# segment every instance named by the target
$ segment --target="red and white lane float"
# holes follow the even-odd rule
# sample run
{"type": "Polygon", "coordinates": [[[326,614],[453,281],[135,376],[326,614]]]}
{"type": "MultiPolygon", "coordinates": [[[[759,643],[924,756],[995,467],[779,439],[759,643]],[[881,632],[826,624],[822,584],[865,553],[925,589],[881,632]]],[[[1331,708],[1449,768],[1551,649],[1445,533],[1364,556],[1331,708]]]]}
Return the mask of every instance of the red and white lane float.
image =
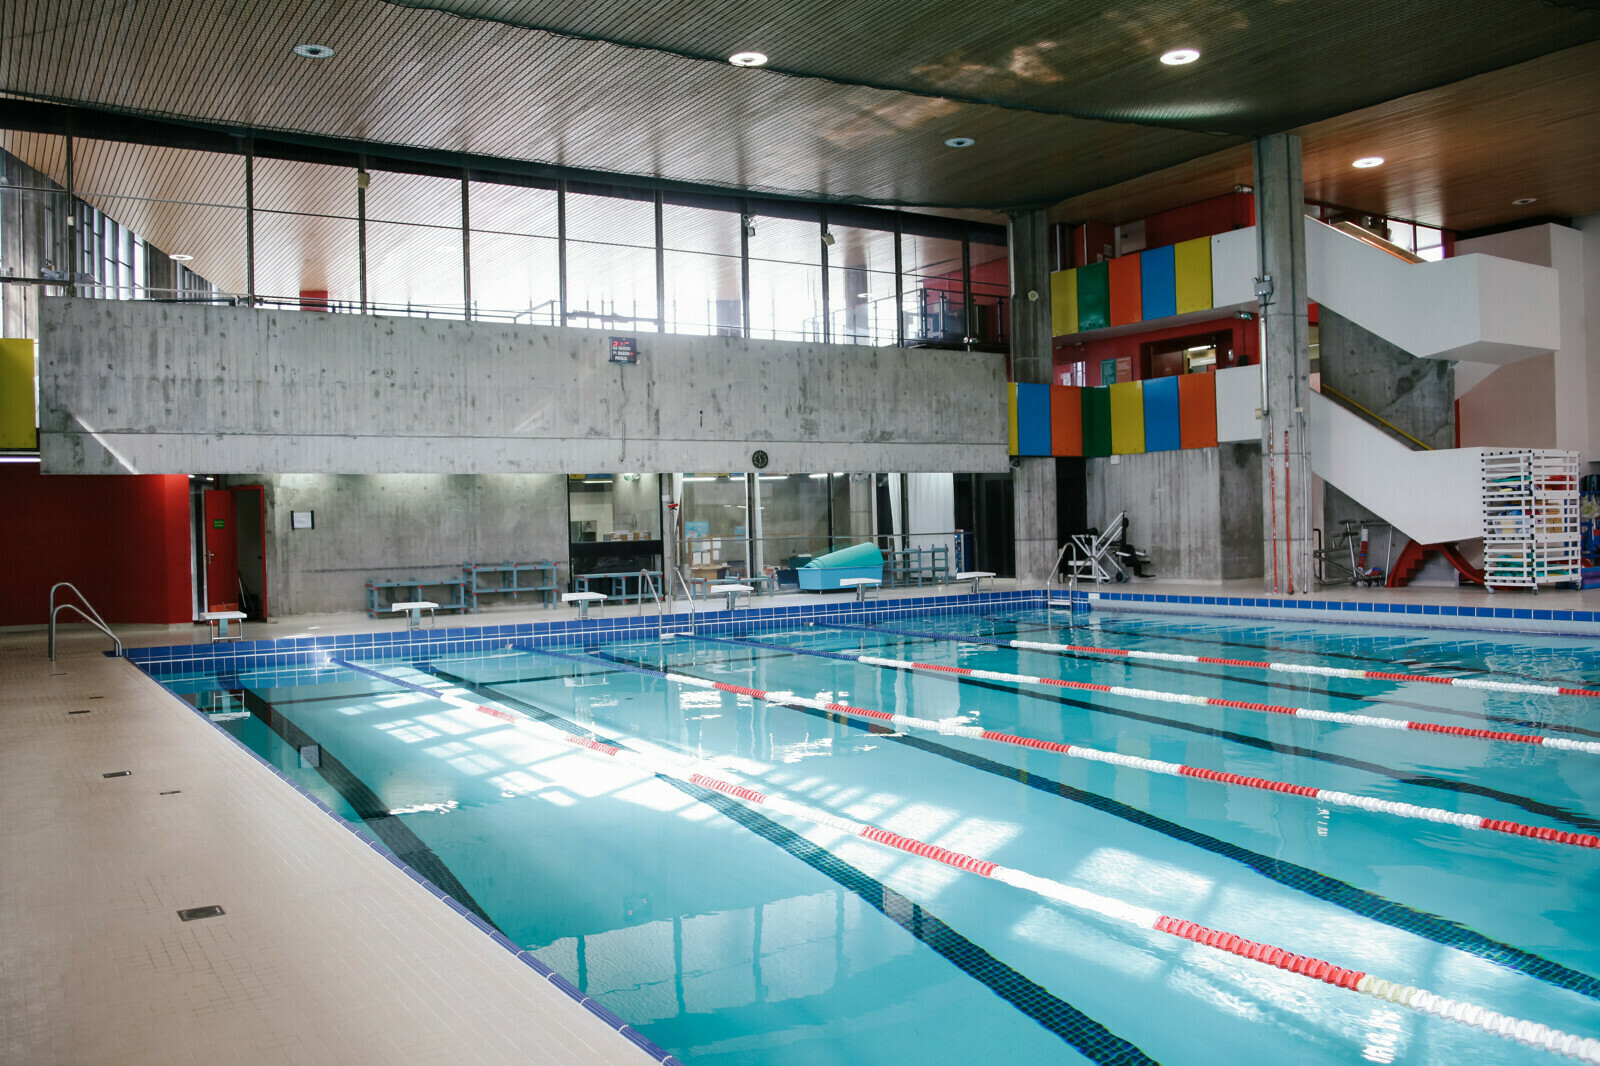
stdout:
{"type": "MultiPolygon", "coordinates": [[[[902,835],[737,783],[619,748],[600,739],[566,733],[519,713],[482,704],[446,691],[413,686],[450,705],[487,714],[499,720],[530,727],[601,756],[623,762],[650,773],[696,785],[777,813],[834,829],[844,833],[1028,891],[1076,909],[1185,940],[1384,1001],[1586,1063],[1600,1066],[1600,1040],[1564,1032],[1543,1024],[1502,1014],[1483,1006],[1431,993],[1407,984],[1251,940],[1096,893],[902,835]]],[[[768,699],[768,693],[660,671],[642,671],[662,674],[675,682],[768,699]]]]}
{"type": "MultiPolygon", "coordinates": [[[[1327,666],[1189,655],[1138,650],[1017,640],[1003,641],[996,640],[992,643],[1021,650],[1031,650],[1073,655],[1091,654],[1157,661],[1217,665],[1337,678],[1397,681],[1434,684],[1487,691],[1523,694],[1600,698],[1600,690],[1572,687],[1551,683],[1522,683],[1472,678],[1342,668],[1327,666]]],[[[960,635],[951,635],[947,639],[962,641],[960,635]]]]}
{"type": "Polygon", "coordinates": [[[1424,732],[1480,740],[1536,745],[1553,749],[1600,755],[1600,742],[1580,741],[1542,735],[1489,730],[1270,704],[1231,700],[1187,694],[995,671],[978,670],[952,666],[845,653],[844,657],[869,665],[905,670],[933,672],[982,679],[1104,693],[1135,699],[1236,709],[1283,715],[1309,720],[1352,726],[1424,732]]]}

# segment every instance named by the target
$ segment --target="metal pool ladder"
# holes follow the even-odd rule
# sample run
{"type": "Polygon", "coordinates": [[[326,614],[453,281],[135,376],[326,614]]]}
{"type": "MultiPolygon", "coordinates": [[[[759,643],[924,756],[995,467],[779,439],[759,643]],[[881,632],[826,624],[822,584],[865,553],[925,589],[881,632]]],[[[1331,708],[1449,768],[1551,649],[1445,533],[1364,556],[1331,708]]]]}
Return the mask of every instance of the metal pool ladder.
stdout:
{"type": "Polygon", "coordinates": [[[123,645],[86,598],[75,586],[68,582],[59,582],[51,588],[49,602],[49,619],[47,652],[49,661],[54,662],[56,658],[57,632],[57,616],[61,611],[70,609],[113,640],[116,655],[120,658],[123,654],[123,645]],[[64,587],[72,591],[87,609],[87,613],[75,604],[64,602],[58,606],[56,602],[56,592],[64,587]]]}
{"type": "Polygon", "coordinates": [[[697,612],[692,593],[681,573],[673,567],[665,571],[663,581],[667,595],[665,601],[658,590],[649,571],[640,570],[641,591],[638,612],[641,617],[643,613],[643,589],[648,588],[658,610],[658,639],[663,641],[669,637],[684,636],[694,637],[697,632],[697,612]],[[672,577],[676,577],[682,587],[690,609],[689,632],[666,632],[665,627],[665,609],[672,604],[672,577]]]}
{"type": "MultiPolygon", "coordinates": [[[[1073,545],[1069,540],[1061,549],[1047,581],[1046,594],[1047,621],[1053,621],[1053,613],[1056,606],[1053,589],[1065,555],[1073,545]]],[[[1069,615],[1069,627],[1075,627],[1075,608],[1078,567],[1074,565],[1068,569],[1069,594],[1067,604],[1069,615]]]]}

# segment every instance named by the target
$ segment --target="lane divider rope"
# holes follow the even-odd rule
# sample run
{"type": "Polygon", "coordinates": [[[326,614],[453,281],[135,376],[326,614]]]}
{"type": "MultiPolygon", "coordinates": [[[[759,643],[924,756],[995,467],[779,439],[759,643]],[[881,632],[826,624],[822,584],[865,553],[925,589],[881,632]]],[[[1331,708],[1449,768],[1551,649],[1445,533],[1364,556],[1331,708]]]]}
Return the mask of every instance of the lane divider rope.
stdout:
{"type": "MultiPolygon", "coordinates": [[[[631,667],[684,685],[720,690],[759,699],[775,705],[810,708],[880,721],[900,729],[922,730],[1023,747],[1160,774],[1195,778],[1238,787],[1299,796],[1333,806],[1347,807],[1403,818],[1447,824],[1470,830],[1485,830],[1565,845],[1600,849],[1600,836],[1542,827],[1343,792],[1157,760],[1037,738],[1014,735],[948,721],[937,721],[803,697],[787,692],[771,692],[668,671],[631,667]]],[[[889,665],[895,661],[785,646],[790,650],[816,656],[872,665],[889,665]]],[[[997,674],[936,666],[937,672],[991,678],[997,674]]],[[[770,648],[774,645],[720,638],[700,638],[770,648]]],[[[1119,694],[1115,686],[1085,685],[1096,691],[1119,694]]]]}
{"type": "MultiPolygon", "coordinates": [[[[595,738],[565,733],[520,713],[505,710],[341,660],[339,665],[388,680],[447,704],[548,733],[585,750],[652,773],[702,787],[778,813],[833,828],[847,834],[1016,887],[1102,917],[1165,934],[1352,991],[1586,1063],[1600,1066],[1600,1039],[1584,1037],[1369,974],[1171,916],[1160,912],[913,838],[708,774],[682,769],[595,738]]],[[[767,700],[760,691],[626,664],[614,664],[639,673],[697,687],[708,687],[767,700]]],[[[542,650],[538,653],[589,663],[596,661],[542,650]]]]}
{"type": "MultiPolygon", "coordinates": [[[[1039,676],[975,669],[874,656],[832,653],[839,657],[869,665],[903,670],[935,672],[1003,682],[1036,685],[1105,693],[1127,698],[1245,710],[1289,716],[1307,720],[1360,727],[1423,732],[1477,740],[1530,744],[1554,749],[1600,755],[1600,742],[1572,740],[1565,738],[1445,725],[1409,720],[1235,700],[1039,676]]],[[[783,645],[790,650],[813,652],[793,645],[783,645]]],[[[752,645],[757,642],[733,641],[752,645]]]]}
{"type": "Polygon", "coordinates": [[[1093,654],[1145,660],[1217,665],[1339,678],[1417,682],[1507,693],[1600,698],[1600,690],[1564,686],[1546,683],[1534,684],[1493,681],[1477,678],[1416,674],[1268,661],[1262,661],[1044,642],[971,637],[963,635],[902,630],[863,626],[835,625],[834,628],[862,629],[873,632],[990,645],[1071,655],[1093,654]]]}

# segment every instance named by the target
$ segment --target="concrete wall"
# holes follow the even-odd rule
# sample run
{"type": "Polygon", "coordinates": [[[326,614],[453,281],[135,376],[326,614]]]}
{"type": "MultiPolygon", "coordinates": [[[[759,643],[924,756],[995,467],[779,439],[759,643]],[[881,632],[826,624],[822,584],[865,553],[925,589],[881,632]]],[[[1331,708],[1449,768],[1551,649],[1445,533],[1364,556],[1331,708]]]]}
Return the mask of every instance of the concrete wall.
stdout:
{"type": "Polygon", "coordinates": [[[664,335],[642,337],[639,365],[619,366],[607,362],[607,335],[599,331],[241,308],[59,298],[41,307],[42,451],[47,472],[418,473],[528,473],[597,470],[748,470],[753,449],[768,451],[772,473],[829,470],[1001,471],[1007,468],[1003,355],[664,335]]]}
{"type": "Polygon", "coordinates": [[[232,478],[232,483],[263,483],[267,496],[267,562],[272,617],[361,610],[364,606],[364,584],[369,578],[402,579],[461,575],[462,562],[529,561],[548,558],[559,563],[559,583],[568,579],[566,478],[555,475],[373,475],[285,474],[232,478]],[[290,511],[315,511],[315,529],[290,530],[290,511]]]}
{"type": "Polygon", "coordinates": [[[1130,520],[1129,541],[1151,557],[1155,576],[1166,579],[1212,582],[1260,576],[1263,565],[1259,544],[1261,526],[1260,443],[1238,443],[1211,449],[1189,449],[1087,460],[1088,523],[1104,531],[1120,511],[1126,511],[1130,520]]]}
{"type": "Polygon", "coordinates": [[[1320,381],[1433,448],[1455,447],[1454,388],[1449,362],[1419,359],[1328,308],[1320,311],[1320,381]]]}

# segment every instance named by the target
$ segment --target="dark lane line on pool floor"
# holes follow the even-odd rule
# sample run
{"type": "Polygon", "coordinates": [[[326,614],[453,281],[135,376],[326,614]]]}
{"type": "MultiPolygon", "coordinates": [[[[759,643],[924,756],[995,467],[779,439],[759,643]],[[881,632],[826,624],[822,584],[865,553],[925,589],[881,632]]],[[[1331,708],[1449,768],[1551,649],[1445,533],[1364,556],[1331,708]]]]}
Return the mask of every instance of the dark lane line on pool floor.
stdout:
{"type": "MultiPolygon", "coordinates": [[[[1164,629],[1128,629],[1111,627],[1098,622],[1093,626],[1097,631],[1131,636],[1152,637],[1167,640],[1306,655],[1315,657],[1348,659],[1353,661],[1418,666],[1464,674],[1483,674],[1492,676],[1581,686],[1593,683],[1593,679],[1583,678],[1576,681],[1562,681],[1539,675],[1446,663],[1412,657],[1399,659],[1346,652],[1325,651],[1288,645],[1257,644],[1192,634],[1184,635],[1170,633],[1164,629]]],[[[1025,624],[1018,621],[999,624],[1011,626],[1011,632],[1062,632],[1059,625],[1025,624]]]]}
{"type": "MultiPolygon", "coordinates": [[[[1600,732],[1571,724],[1529,720],[1372,695],[1352,693],[1328,687],[1320,689],[1285,678],[1212,673],[1193,666],[1187,667],[1126,658],[1112,651],[1068,653],[1049,652],[1038,649],[1015,649],[998,639],[966,634],[942,634],[936,639],[948,642],[988,646],[1021,653],[1025,651],[1105,665],[1118,665],[1133,669],[1172,674],[1271,689],[1350,700],[1355,702],[1411,709],[1491,723],[1580,735],[1600,739],[1600,732]]],[[[914,637],[919,641],[929,640],[930,636],[920,631],[906,631],[868,626],[828,623],[817,625],[818,630],[830,629],[842,632],[870,632],[885,637],[914,637]]]]}
{"type": "MultiPolygon", "coordinates": [[[[850,891],[1011,1006],[1063,1040],[1093,1062],[1107,1066],[1138,1066],[1157,1063],[1138,1047],[978,946],[921,905],[912,903],[867,874],[763,814],[717,792],[661,775],[655,778],[718,811],[850,891]]],[[[577,736],[590,736],[590,731],[523,698],[497,691],[493,685],[480,685],[430,664],[424,670],[477,694],[500,700],[553,728],[577,736]]],[[[607,743],[624,750],[633,750],[620,740],[608,738],[607,743]]]]}
{"type": "MultiPolygon", "coordinates": [[[[1107,705],[1100,705],[1054,693],[1036,691],[968,676],[930,672],[926,676],[1042,702],[1050,702],[1203,735],[1275,753],[1348,767],[1420,787],[1490,798],[1588,832],[1600,832],[1600,820],[1562,806],[1471,782],[1401,771],[1381,764],[1312,748],[1284,744],[1232,731],[1107,705]]],[[[833,658],[840,654],[795,648],[794,653],[833,658]]],[[[739,642],[741,638],[710,638],[739,642]]],[[[877,669],[857,663],[862,668],[877,669]]]]}
{"type": "Polygon", "coordinates": [[[267,701],[247,688],[242,691],[245,707],[295,750],[314,745],[319,749],[318,772],[358,815],[362,821],[398,858],[497,930],[502,932],[439,856],[396,815],[392,814],[375,791],[308,733],[277,709],[278,703],[267,701]]]}
{"type": "MultiPolygon", "coordinates": [[[[1600,979],[1474,931],[1462,924],[1426,911],[1418,910],[1318,871],[1211,836],[1123,802],[936,741],[905,734],[849,716],[800,707],[784,708],[839,724],[1063,798],[1231,860],[1284,887],[1328,903],[1359,916],[1497,964],[1553,986],[1600,1000],[1600,979]]],[[[625,665],[647,667],[597,651],[601,655],[625,665]]]]}

